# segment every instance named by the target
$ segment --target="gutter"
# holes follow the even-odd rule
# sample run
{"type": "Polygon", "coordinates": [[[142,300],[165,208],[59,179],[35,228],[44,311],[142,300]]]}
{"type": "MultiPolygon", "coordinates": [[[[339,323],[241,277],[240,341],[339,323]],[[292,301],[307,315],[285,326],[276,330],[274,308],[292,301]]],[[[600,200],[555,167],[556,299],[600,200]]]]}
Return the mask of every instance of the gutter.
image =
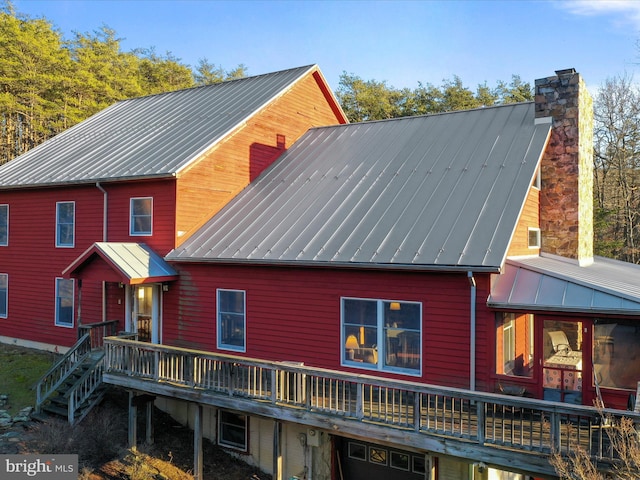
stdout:
{"type": "Polygon", "coordinates": [[[103,194],[103,242],[107,242],[108,237],[107,232],[107,227],[108,223],[107,219],[108,207],[108,195],[105,189],[101,186],[100,181],[96,182],[96,186],[103,194]]]}
{"type": "Polygon", "coordinates": [[[476,390],[475,385],[476,355],[476,291],[477,289],[475,279],[472,271],[468,271],[467,274],[470,286],[470,384],[469,388],[472,392],[476,390]]]}

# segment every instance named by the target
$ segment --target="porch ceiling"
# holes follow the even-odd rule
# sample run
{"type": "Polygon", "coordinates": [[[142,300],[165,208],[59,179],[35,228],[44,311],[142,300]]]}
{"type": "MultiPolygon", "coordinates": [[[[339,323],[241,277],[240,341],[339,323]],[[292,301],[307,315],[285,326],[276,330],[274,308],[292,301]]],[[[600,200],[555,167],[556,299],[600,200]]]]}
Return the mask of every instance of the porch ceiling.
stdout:
{"type": "Polygon", "coordinates": [[[83,278],[83,270],[98,258],[102,259],[113,271],[120,282],[127,284],[136,284],[162,282],[177,280],[178,276],[177,272],[155,252],[150,247],[143,243],[121,242],[96,242],[83,253],[62,272],[64,277],[74,277],[83,278]]]}

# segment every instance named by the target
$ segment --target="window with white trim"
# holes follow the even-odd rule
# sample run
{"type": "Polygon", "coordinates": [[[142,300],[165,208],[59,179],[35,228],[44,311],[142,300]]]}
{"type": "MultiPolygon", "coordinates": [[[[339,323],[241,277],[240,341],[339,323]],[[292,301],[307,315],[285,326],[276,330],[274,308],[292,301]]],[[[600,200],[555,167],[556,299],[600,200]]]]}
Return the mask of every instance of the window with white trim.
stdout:
{"type": "Polygon", "coordinates": [[[528,230],[528,247],[533,249],[534,248],[540,248],[541,244],[541,230],[538,228],[533,228],[529,227],[528,230]]]}
{"type": "Polygon", "coordinates": [[[72,202],[56,202],[56,247],[74,247],[75,235],[75,202],[71,201],[72,202]]]}
{"type": "Polygon", "coordinates": [[[70,279],[56,278],[55,289],[55,326],[73,327],[74,321],[74,280],[70,279]]]}
{"type": "Polygon", "coordinates": [[[245,415],[238,414],[222,410],[219,410],[218,419],[218,444],[222,446],[236,449],[247,452],[248,448],[248,417],[245,415]]]}
{"type": "Polygon", "coordinates": [[[7,318],[8,314],[8,274],[0,274],[0,318],[7,318]]]}
{"type": "Polygon", "coordinates": [[[152,235],[153,203],[153,197],[141,197],[139,198],[131,198],[130,203],[130,236],[148,236],[152,235]]]}
{"type": "Polygon", "coordinates": [[[246,348],[246,315],[245,292],[240,290],[233,290],[217,289],[217,344],[218,348],[244,352],[246,348]]]}
{"type": "Polygon", "coordinates": [[[8,246],[8,237],[9,215],[9,204],[0,204],[0,246],[8,246]]]}
{"type": "Polygon", "coordinates": [[[422,303],[413,302],[350,298],[341,298],[342,350],[342,364],[346,366],[393,371],[416,375],[421,374],[422,356],[422,303]]]}

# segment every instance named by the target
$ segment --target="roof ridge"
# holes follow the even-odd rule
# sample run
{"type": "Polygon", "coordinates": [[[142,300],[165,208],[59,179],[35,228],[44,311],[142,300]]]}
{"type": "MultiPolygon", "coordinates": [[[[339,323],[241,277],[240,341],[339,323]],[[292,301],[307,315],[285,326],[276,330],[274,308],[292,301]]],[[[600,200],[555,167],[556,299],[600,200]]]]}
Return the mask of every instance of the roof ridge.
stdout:
{"type": "Polygon", "coordinates": [[[318,66],[315,64],[303,65],[305,66],[296,67],[244,77],[231,79],[211,84],[202,85],[198,85],[190,87],[144,95],[124,99],[114,102],[114,105],[136,100],[145,99],[173,94],[201,89],[219,87],[222,85],[227,85],[236,82],[246,81],[269,76],[280,74],[297,70],[306,71],[318,66]]]}

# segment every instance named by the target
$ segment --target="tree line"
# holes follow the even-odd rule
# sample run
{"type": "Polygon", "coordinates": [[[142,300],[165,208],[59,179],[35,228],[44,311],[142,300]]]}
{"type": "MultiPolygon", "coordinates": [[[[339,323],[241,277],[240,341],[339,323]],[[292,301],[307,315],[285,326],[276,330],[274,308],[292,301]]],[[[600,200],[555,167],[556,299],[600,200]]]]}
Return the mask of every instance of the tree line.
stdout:
{"type": "MultiPolygon", "coordinates": [[[[5,163],[55,135],[67,129],[119,100],[246,77],[247,67],[242,63],[229,71],[203,57],[194,68],[169,53],[159,54],[152,48],[140,48],[125,52],[115,31],[104,25],[92,33],[76,33],[68,40],[45,18],[33,18],[16,12],[9,0],[0,0],[0,136],[0,164],[5,163]]],[[[607,81],[595,94],[594,163],[594,225],[596,254],[640,264],[640,92],[629,77],[618,77],[607,81]]],[[[357,122],[436,113],[533,100],[533,88],[516,74],[509,82],[498,81],[493,88],[484,83],[473,89],[466,87],[458,76],[443,80],[440,86],[419,83],[416,88],[394,88],[385,81],[365,80],[355,74],[343,72],[335,94],[350,121],[357,122]]]]}

